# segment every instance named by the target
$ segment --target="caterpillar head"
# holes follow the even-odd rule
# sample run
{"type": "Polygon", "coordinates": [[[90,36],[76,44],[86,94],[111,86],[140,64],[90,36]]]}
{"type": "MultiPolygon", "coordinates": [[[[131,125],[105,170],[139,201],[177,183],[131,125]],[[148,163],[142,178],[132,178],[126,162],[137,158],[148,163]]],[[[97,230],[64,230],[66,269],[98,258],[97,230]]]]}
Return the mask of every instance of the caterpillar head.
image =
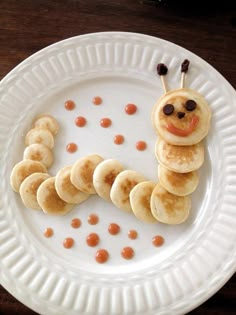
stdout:
{"type": "Polygon", "coordinates": [[[166,75],[168,71],[167,67],[163,64],[159,64],[157,68],[158,73],[161,77],[165,92],[166,92],[157,102],[154,106],[152,114],[152,119],[153,125],[159,135],[167,142],[174,145],[192,145],[201,141],[208,133],[210,124],[211,114],[210,107],[204,98],[195,90],[184,88],[184,83],[185,75],[188,69],[189,63],[186,59],[181,66],[181,70],[182,74],[181,79],[181,86],[180,88],[168,91],[164,79],[164,75],[166,75]]]}

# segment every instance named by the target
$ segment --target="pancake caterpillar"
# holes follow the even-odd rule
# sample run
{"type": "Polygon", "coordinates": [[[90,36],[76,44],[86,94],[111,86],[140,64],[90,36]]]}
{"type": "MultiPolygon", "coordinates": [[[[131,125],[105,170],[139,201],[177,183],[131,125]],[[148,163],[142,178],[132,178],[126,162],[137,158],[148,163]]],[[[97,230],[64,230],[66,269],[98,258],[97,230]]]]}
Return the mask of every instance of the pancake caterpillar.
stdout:
{"type": "Polygon", "coordinates": [[[210,127],[211,113],[210,107],[202,96],[194,90],[185,88],[185,77],[189,67],[189,61],[185,59],[181,66],[181,81],[180,88],[168,91],[168,88],[165,79],[168,69],[165,64],[161,63],[157,65],[157,71],[160,76],[165,93],[157,102],[154,106],[152,113],[152,124],[158,136],[155,148],[155,153],[156,157],[159,162],[158,171],[159,182],[153,191],[151,198],[151,212],[158,221],[169,224],[178,224],[183,222],[187,219],[191,205],[191,201],[189,196],[196,188],[199,182],[197,170],[200,168],[204,161],[204,146],[202,141],[207,135],[210,127]]]}
{"type": "Polygon", "coordinates": [[[102,198],[113,203],[116,207],[133,214],[140,220],[146,223],[152,223],[161,222],[167,224],[180,224],[187,219],[191,206],[190,194],[196,189],[199,183],[198,170],[204,162],[204,146],[202,141],[208,133],[210,125],[211,113],[209,106],[202,96],[194,90],[185,88],[185,77],[190,63],[186,59],[181,66],[181,88],[169,91],[165,79],[168,69],[164,64],[158,64],[157,68],[165,93],[154,106],[151,117],[153,126],[158,136],[155,148],[155,154],[159,162],[158,169],[159,183],[149,181],[139,173],[131,170],[125,170],[122,164],[114,159],[106,159],[96,154],[86,156],[81,158],[71,165],[61,168],[53,178],[47,174],[47,170],[52,164],[54,159],[52,151],[54,144],[54,136],[58,133],[59,126],[56,120],[50,115],[42,115],[37,117],[25,138],[25,148],[23,160],[15,165],[11,173],[11,185],[13,190],[19,193],[25,206],[37,210],[42,210],[49,215],[63,215],[69,212],[75,204],[79,204],[89,198],[91,194],[96,194],[102,198]]]}

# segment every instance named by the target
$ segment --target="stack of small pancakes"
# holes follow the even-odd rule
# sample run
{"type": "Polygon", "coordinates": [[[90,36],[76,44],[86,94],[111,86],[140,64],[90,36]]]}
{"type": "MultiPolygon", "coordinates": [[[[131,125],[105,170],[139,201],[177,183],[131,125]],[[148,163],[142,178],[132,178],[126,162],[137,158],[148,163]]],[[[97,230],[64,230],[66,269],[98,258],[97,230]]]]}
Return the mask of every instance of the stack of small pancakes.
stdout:
{"type": "Polygon", "coordinates": [[[154,106],[152,114],[152,120],[153,126],[158,136],[155,149],[155,154],[159,163],[158,172],[159,182],[153,191],[151,198],[151,212],[158,221],[169,224],[178,224],[184,222],[188,217],[191,205],[191,200],[189,195],[196,189],[199,183],[198,169],[201,167],[204,161],[204,146],[202,141],[208,133],[210,125],[211,113],[209,106],[203,97],[194,90],[183,88],[172,90],[163,95],[154,106]]]}

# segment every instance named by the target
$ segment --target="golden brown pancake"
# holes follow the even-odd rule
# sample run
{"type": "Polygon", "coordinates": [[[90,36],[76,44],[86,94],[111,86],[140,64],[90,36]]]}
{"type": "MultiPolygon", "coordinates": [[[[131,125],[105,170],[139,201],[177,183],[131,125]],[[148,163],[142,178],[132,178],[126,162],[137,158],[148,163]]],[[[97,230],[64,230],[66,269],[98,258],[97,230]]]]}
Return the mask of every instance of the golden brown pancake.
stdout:
{"type": "Polygon", "coordinates": [[[47,169],[46,169],[45,165],[37,161],[29,160],[23,160],[15,165],[12,170],[10,177],[10,183],[12,188],[15,192],[19,192],[20,186],[21,184],[24,180],[26,178],[30,175],[34,173],[47,173],[47,169]]]}
{"type": "Polygon", "coordinates": [[[186,173],[195,170],[199,169],[202,165],[204,161],[204,147],[202,142],[194,145],[188,146],[175,146],[167,143],[163,139],[159,138],[156,143],[155,152],[156,157],[160,164],[173,171],[179,173],[186,173]]]}
{"type": "Polygon", "coordinates": [[[73,204],[68,203],[61,199],[57,193],[55,186],[55,177],[51,177],[43,182],[39,187],[37,191],[37,200],[40,206],[45,213],[52,215],[64,215],[69,212],[73,208],[73,204]]]}
{"type": "Polygon", "coordinates": [[[48,168],[52,165],[54,159],[53,154],[53,153],[48,147],[43,144],[37,143],[33,144],[32,144],[25,148],[23,155],[23,158],[26,159],[30,159],[36,161],[38,161],[42,163],[48,168]]]}
{"type": "Polygon", "coordinates": [[[48,129],[54,136],[58,133],[59,127],[59,125],[57,121],[53,116],[44,114],[45,115],[39,115],[34,121],[32,127],[35,128],[41,128],[48,129]]]}
{"type": "Polygon", "coordinates": [[[27,208],[30,208],[36,210],[41,210],[41,208],[38,203],[37,198],[37,191],[39,187],[42,183],[44,181],[50,177],[48,174],[44,173],[33,173],[24,180],[21,185],[20,188],[19,192],[23,203],[27,208]]]}
{"type": "Polygon", "coordinates": [[[79,204],[87,199],[90,195],[79,190],[72,184],[70,178],[72,166],[66,166],[59,170],[57,174],[56,173],[55,187],[57,192],[61,199],[69,203],[75,204],[79,204]]]}
{"type": "Polygon", "coordinates": [[[199,177],[197,171],[194,171],[186,173],[177,173],[170,170],[159,164],[158,169],[158,175],[160,183],[166,190],[178,196],[184,196],[190,194],[197,188],[199,181],[199,177]]]}
{"type": "Polygon", "coordinates": [[[80,158],[72,167],[71,173],[71,177],[70,178],[73,185],[79,190],[89,194],[96,194],[96,191],[93,184],[93,175],[94,171],[98,164],[102,162],[103,160],[102,156],[96,155],[88,155],[88,156],[80,158]]]}
{"type": "Polygon", "coordinates": [[[140,220],[146,223],[157,223],[157,221],[152,214],[150,204],[151,195],[156,185],[156,183],[149,181],[145,181],[138,184],[131,190],[130,195],[130,202],[132,210],[135,216],[140,220]]]}
{"type": "Polygon", "coordinates": [[[146,180],[143,176],[135,171],[131,170],[126,170],[119,173],[114,182],[111,189],[110,194],[111,199],[115,206],[123,210],[130,212],[132,212],[132,210],[130,202],[130,192],[137,184],[146,180]]]}
{"type": "Polygon", "coordinates": [[[154,217],[159,221],[163,223],[170,224],[179,224],[184,222],[188,218],[191,205],[191,200],[189,196],[177,196],[169,192],[158,183],[154,189],[151,196],[151,211],[154,217]]]}
{"type": "Polygon", "coordinates": [[[110,195],[110,191],[115,179],[120,172],[123,171],[123,167],[121,163],[117,160],[113,159],[108,159],[103,161],[95,168],[95,170],[93,176],[93,184],[96,191],[99,196],[104,199],[108,201],[111,201],[110,195]]]}
{"type": "Polygon", "coordinates": [[[184,88],[182,89],[172,90],[162,96],[154,106],[152,114],[152,122],[157,134],[161,136],[164,140],[164,141],[173,145],[192,145],[200,142],[208,133],[210,125],[211,115],[211,111],[209,105],[201,95],[193,90],[184,88]],[[173,105],[173,113],[169,109],[169,114],[165,114],[165,105],[173,105]],[[193,105],[195,102],[196,108],[193,105]]]}
{"type": "Polygon", "coordinates": [[[26,135],[25,140],[25,145],[28,146],[35,143],[38,143],[46,145],[49,149],[52,149],[54,146],[54,139],[53,135],[48,129],[42,128],[32,128],[34,129],[30,129],[26,135]]]}

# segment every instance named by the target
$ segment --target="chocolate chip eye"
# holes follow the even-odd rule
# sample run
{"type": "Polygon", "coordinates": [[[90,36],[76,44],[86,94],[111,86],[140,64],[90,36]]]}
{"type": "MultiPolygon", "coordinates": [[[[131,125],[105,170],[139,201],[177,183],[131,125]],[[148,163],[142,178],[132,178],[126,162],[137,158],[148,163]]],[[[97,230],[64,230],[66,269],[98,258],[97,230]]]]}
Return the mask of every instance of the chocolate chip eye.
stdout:
{"type": "Polygon", "coordinates": [[[197,105],[197,103],[193,100],[188,100],[185,105],[185,106],[188,111],[192,111],[196,109],[197,105]]]}
{"type": "Polygon", "coordinates": [[[171,115],[174,111],[174,106],[171,104],[166,104],[163,108],[163,110],[164,114],[168,116],[169,115],[171,115]]]}

